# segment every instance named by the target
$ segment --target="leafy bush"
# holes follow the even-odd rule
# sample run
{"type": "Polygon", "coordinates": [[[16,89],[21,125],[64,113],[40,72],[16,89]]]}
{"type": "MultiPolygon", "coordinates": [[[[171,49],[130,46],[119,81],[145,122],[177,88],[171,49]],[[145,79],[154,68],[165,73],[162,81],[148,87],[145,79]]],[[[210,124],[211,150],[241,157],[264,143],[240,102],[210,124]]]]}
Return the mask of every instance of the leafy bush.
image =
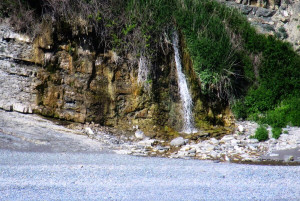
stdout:
{"type": "Polygon", "coordinates": [[[262,123],[271,125],[274,128],[282,128],[289,124],[289,125],[294,126],[300,126],[300,98],[296,95],[291,97],[286,100],[282,101],[280,105],[273,110],[270,110],[265,113],[265,115],[258,119],[262,123]]]}
{"type": "Polygon", "coordinates": [[[244,102],[240,100],[238,101],[236,101],[231,107],[234,114],[237,119],[243,119],[247,118],[247,108],[245,106],[244,102]]]}
{"type": "Polygon", "coordinates": [[[282,128],[273,128],[272,131],[272,137],[276,139],[278,139],[280,136],[282,132],[282,128]]]}
{"type": "Polygon", "coordinates": [[[259,141],[264,141],[268,139],[269,138],[268,133],[268,129],[267,131],[266,127],[261,125],[261,126],[258,127],[256,131],[254,136],[252,137],[258,140],[259,141]]]}

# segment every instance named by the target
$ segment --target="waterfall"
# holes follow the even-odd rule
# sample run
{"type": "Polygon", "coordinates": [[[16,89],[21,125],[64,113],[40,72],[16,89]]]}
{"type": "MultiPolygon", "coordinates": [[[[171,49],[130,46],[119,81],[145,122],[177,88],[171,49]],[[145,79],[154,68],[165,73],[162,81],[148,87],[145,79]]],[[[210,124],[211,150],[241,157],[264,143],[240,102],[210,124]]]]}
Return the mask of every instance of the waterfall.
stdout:
{"type": "Polygon", "coordinates": [[[149,91],[150,87],[150,85],[148,81],[149,69],[149,62],[148,62],[146,57],[145,56],[141,56],[139,61],[138,68],[138,81],[137,79],[138,84],[143,85],[145,89],[149,91]]]}
{"type": "Polygon", "coordinates": [[[174,31],[173,36],[173,46],[175,54],[175,59],[177,72],[178,82],[178,86],[181,100],[182,104],[182,110],[184,121],[183,128],[182,132],[190,134],[198,131],[193,127],[193,122],[192,105],[193,107],[191,94],[189,92],[187,83],[186,78],[183,72],[182,71],[182,67],[181,60],[178,47],[179,39],[177,31],[174,31]]]}
{"type": "Polygon", "coordinates": [[[139,84],[143,84],[147,81],[148,75],[148,67],[146,58],[143,56],[141,56],[139,60],[138,69],[138,82],[139,84]]]}

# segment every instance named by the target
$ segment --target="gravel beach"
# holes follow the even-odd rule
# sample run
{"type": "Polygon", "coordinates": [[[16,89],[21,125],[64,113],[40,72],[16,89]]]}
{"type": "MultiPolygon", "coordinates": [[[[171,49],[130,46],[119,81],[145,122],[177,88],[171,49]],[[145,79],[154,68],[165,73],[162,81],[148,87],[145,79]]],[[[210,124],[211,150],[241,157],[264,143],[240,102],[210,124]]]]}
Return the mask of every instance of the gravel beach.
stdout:
{"type": "Polygon", "coordinates": [[[141,157],[115,154],[110,150],[111,146],[104,140],[93,140],[84,135],[80,135],[74,130],[69,129],[34,115],[25,115],[0,111],[0,196],[0,200],[141,200],[300,200],[300,166],[279,166],[245,165],[210,161],[175,159],[152,157],[141,157]]]}
{"type": "Polygon", "coordinates": [[[300,200],[300,166],[269,166],[243,165],[227,163],[215,163],[211,161],[137,157],[125,155],[93,153],[70,153],[19,152],[0,150],[0,200],[296,200],[300,200]]]}

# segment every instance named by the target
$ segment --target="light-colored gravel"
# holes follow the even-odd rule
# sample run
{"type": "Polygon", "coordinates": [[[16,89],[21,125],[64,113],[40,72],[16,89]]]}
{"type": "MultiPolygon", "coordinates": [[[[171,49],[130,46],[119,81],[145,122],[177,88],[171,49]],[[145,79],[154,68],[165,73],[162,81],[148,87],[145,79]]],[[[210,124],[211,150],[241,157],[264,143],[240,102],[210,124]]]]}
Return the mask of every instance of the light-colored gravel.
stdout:
{"type": "Polygon", "coordinates": [[[300,200],[300,167],[243,165],[227,163],[215,163],[211,161],[137,157],[125,155],[90,153],[55,153],[0,151],[0,200],[118,200],[242,200],[300,200]]]}

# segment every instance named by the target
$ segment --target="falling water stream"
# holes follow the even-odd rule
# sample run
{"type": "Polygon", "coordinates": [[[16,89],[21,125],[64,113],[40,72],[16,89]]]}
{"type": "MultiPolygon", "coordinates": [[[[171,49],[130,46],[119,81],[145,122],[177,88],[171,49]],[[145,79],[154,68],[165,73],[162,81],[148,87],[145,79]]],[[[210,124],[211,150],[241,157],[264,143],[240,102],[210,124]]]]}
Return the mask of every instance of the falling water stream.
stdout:
{"type": "Polygon", "coordinates": [[[193,133],[198,131],[194,128],[193,121],[192,106],[193,106],[192,102],[192,98],[190,92],[189,92],[187,83],[186,78],[183,72],[182,71],[182,67],[181,60],[178,47],[179,39],[177,31],[174,31],[173,36],[173,46],[175,54],[175,58],[177,73],[178,81],[178,85],[182,106],[183,120],[184,120],[182,132],[188,134],[193,133]]]}
{"type": "Polygon", "coordinates": [[[150,85],[148,81],[147,83],[149,72],[149,63],[146,57],[142,55],[140,58],[138,66],[139,67],[138,70],[138,81],[137,79],[138,84],[142,86],[148,91],[150,90],[150,85]]]}
{"type": "Polygon", "coordinates": [[[139,62],[138,67],[139,65],[138,72],[138,83],[141,84],[145,83],[147,80],[148,74],[148,70],[147,61],[145,57],[143,56],[141,56],[139,62]]]}

